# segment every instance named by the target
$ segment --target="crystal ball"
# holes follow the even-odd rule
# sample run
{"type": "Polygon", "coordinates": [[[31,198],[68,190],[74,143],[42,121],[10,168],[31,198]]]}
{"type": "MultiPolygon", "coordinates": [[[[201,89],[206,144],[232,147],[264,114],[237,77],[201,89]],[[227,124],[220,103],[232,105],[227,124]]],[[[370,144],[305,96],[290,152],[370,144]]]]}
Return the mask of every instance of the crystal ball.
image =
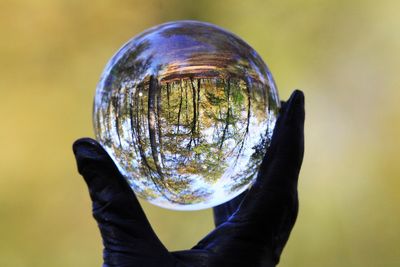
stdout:
{"type": "Polygon", "coordinates": [[[271,73],[257,52],[237,36],[212,24],[194,21],[177,21],[159,25],[149,29],[127,42],[110,60],[106,66],[96,90],[93,112],[94,127],[96,138],[109,154],[136,195],[158,206],[179,210],[194,210],[212,207],[230,200],[251,186],[257,175],[258,169],[269,145],[280,105],[277,90],[271,73]]]}

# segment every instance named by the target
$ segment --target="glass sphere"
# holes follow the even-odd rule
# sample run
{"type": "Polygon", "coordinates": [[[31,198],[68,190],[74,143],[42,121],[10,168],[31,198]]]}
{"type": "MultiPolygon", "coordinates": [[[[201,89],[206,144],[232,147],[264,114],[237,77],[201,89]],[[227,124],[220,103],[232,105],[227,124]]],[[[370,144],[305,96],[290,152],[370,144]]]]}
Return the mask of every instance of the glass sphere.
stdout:
{"type": "Polygon", "coordinates": [[[113,56],[106,67],[96,90],[93,113],[95,136],[109,154],[135,193],[139,196],[158,206],[179,210],[193,210],[212,207],[232,199],[248,188],[253,182],[270,141],[280,105],[277,90],[270,71],[255,50],[237,36],[212,24],[193,21],[176,21],[156,26],[131,39],[113,56]]]}

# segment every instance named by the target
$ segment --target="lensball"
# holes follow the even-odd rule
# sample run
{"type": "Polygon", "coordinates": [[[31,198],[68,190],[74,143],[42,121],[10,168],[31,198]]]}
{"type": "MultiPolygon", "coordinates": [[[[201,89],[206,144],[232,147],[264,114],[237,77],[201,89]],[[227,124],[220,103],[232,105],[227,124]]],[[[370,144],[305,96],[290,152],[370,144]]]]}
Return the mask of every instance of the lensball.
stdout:
{"type": "Polygon", "coordinates": [[[94,101],[93,118],[96,138],[109,154],[137,196],[161,207],[179,210],[193,210],[213,207],[234,198],[249,187],[255,179],[260,165],[269,145],[280,105],[277,90],[270,71],[257,52],[237,36],[212,24],[194,21],[176,21],[156,26],[131,39],[113,56],[105,68],[97,88],[94,101]]]}

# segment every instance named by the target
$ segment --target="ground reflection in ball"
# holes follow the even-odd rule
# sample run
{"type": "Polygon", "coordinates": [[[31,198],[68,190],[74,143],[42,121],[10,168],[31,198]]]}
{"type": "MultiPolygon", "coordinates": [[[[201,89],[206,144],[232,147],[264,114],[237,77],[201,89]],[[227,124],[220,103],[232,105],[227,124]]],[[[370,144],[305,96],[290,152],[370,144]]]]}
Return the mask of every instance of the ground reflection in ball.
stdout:
{"type": "Polygon", "coordinates": [[[235,35],[211,24],[191,21],[179,21],[164,24],[150,29],[129,41],[113,56],[104,71],[96,91],[93,113],[95,134],[97,139],[107,151],[136,194],[154,204],[162,207],[180,210],[192,210],[212,207],[232,199],[249,187],[254,180],[271,138],[279,107],[279,100],[273,79],[267,67],[258,54],[247,44],[235,35]]]}

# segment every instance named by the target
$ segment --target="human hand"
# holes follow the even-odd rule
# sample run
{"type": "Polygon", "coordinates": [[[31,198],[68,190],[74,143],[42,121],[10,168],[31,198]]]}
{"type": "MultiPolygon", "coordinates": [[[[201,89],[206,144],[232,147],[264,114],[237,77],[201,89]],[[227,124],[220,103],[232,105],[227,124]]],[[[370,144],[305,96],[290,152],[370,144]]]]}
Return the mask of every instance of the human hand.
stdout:
{"type": "Polygon", "coordinates": [[[304,97],[302,91],[295,91],[287,102],[282,105],[281,113],[276,124],[271,144],[259,170],[256,181],[249,190],[232,200],[213,209],[216,228],[191,249],[180,251],[170,252],[164,247],[151,227],[135,195],[105,150],[93,139],[85,138],[77,140],[73,146],[79,172],[84,178],[88,186],[93,205],[93,215],[97,222],[102,236],[104,248],[103,255],[104,267],[116,266],[121,267],[143,266],[148,267],[223,267],[227,266],[234,267],[265,267],[276,266],[296,220],[298,210],[297,181],[303,157],[304,145],[304,97]]]}

